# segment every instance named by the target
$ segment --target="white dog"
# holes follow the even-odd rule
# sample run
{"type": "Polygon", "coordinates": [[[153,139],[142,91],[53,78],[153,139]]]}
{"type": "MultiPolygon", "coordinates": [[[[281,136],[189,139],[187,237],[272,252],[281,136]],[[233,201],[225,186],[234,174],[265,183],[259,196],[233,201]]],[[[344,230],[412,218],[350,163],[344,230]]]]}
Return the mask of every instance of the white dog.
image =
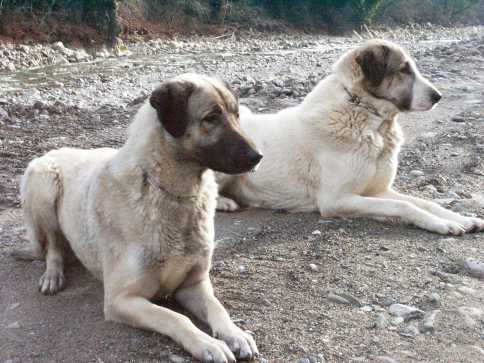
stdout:
{"type": "Polygon", "coordinates": [[[403,139],[402,132],[397,122],[397,115],[401,112],[430,110],[441,99],[441,95],[417,70],[414,60],[399,46],[383,40],[370,40],[363,45],[344,54],[334,66],[331,74],[320,82],[300,105],[283,110],[276,114],[252,114],[245,108],[242,113],[241,125],[246,134],[253,139],[265,157],[256,173],[234,176],[218,174],[219,190],[218,210],[233,211],[243,205],[292,211],[319,211],[323,217],[350,216],[364,216],[378,218],[397,218],[426,230],[442,234],[460,235],[466,232],[480,231],[484,229],[483,219],[465,217],[445,209],[432,202],[398,193],[392,187],[398,165],[398,155],[403,139]]]}
{"type": "Polygon", "coordinates": [[[212,169],[228,173],[239,173],[251,170],[261,159],[250,140],[241,133],[238,123],[238,104],[236,98],[220,81],[197,75],[184,75],[168,81],[155,90],[138,112],[129,130],[128,140],[120,150],[106,148],[90,150],[64,148],[52,151],[30,162],[23,178],[21,187],[22,201],[30,247],[14,254],[21,258],[46,258],[46,270],[39,282],[40,292],[53,295],[64,287],[64,248],[67,243],[87,269],[104,284],[104,312],[107,319],[168,335],[200,361],[215,363],[235,362],[236,357],[251,360],[258,352],[254,339],[232,322],[227,312],[215,296],[209,276],[213,248],[216,186],[212,169]],[[195,316],[209,325],[215,337],[202,332],[185,316],[153,303],[153,299],[170,295],[195,316]]]}

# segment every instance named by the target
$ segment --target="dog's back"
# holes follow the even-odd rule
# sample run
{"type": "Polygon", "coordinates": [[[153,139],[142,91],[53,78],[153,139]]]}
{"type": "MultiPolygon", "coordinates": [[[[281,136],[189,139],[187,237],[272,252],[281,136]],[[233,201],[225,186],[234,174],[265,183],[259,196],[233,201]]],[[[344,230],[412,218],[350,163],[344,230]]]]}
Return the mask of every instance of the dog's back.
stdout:
{"type": "Polygon", "coordinates": [[[31,161],[28,166],[22,178],[21,185],[21,198],[23,211],[26,224],[27,235],[30,245],[28,249],[19,251],[16,256],[26,258],[41,258],[45,255],[47,240],[54,240],[61,245],[63,243],[64,235],[59,218],[59,205],[74,204],[70,202],[70,197],[81,194],[68,189],[83,187],[81,181],[84,173],[86,181],[89,174],[108,159],[112,158],[117,151],[114,149],[106,148],[91,150],[84,150],[69,148],[63,148],[51,151],[44,155],[31,161]]]}

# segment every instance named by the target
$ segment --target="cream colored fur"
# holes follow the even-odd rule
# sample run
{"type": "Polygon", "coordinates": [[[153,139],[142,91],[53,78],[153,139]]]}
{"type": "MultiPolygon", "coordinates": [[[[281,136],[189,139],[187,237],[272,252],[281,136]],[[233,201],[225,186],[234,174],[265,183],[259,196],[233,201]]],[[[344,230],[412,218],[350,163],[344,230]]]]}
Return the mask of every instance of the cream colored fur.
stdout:
{"type": "MultiPolygon", "coordinates": [[[[197,359],[208,362],[234,362],[236,357],[250,358],[257,354],[257,348],[252,337],[234,324],[228,314],[214,295],[209,276],[209,272],[214,244],[214,217],[216,201],[216,185],[213,172],[188,161],[177,158],[177,141],[164,130],[153,107],[147,101],[141,108],[130,128],[127,143],[119,150],[106,148],[90,150],[64,148],[52,151],[30,163],[22,181],[21,192],[28,236],[32,245],[30,251],[39,256],[45,254],[47,267],[39,286],[42,293],[54,294],[64,286],[63,263],[63,244],[68,242],[78,258],[104,285],[104,311],[106,319],[123,322],[136,327],[152,330],[169,336],[180,344],[197,359]],[[209,325],[217,339],[199,330],[187,317],[153,303],[152,299],[171,295],[197,317],[209,325]]],[[[194,82],[204,83],[197,78],[194,82]]]]}
{"type": "MultiPolygon", "coordinates": [[[[334,66],[331,74],[320,82],[298,106],[282,110],[275,114],[252,114],[247,108],[241,114],[241,125],[245,133],[255,141],[264,157],[257,172],[234,177],[218,173],[217,179],[221,193],[217,209],[231,211],[238,209],[238,204],[291,211],[319,211],[323,217],[356,216],[399,218],[403,221],[436,233],[457,235],[469,231],[484,230],[484,220],[465,217],[443,208],[432,202],[398,193],[392,186],[398,166],[398,154],[404,138],[397,120],[399,110],[389,101],[374,97],[364,90],[364,76],[355,59],[362,51],[384,45],[414,66],[413,60],[399,47],[389,42],[374,40],[343,55],[334,66]],[[357,97],[359,102],[352,102],[351,97],[357,97]]],[[[425,88],[433,87],[415,69],[416,79],[413,92],[417,93],[412,102],[414,110],[433,107],[425,97],[425,88]]]]}

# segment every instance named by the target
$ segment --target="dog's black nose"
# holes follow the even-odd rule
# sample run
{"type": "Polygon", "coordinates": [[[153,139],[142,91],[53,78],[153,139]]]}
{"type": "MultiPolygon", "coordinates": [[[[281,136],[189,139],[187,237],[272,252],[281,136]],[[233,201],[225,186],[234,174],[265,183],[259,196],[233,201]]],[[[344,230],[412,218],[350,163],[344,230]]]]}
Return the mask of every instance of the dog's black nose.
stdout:
{"type": "Polygon", "coordinates": [[[433,104],[435,104],[439,102],[441,100],[442,96],[438,91],[433,91],[431,96],[431,100],[433,104]]]}
{"type": "Polygon", "coordinates": [[[263,155],[258,152],[254,150],[250,150],[252,151],[249,151],[248,156],[249,161],[255,165],[262,159],[263,155]]]}

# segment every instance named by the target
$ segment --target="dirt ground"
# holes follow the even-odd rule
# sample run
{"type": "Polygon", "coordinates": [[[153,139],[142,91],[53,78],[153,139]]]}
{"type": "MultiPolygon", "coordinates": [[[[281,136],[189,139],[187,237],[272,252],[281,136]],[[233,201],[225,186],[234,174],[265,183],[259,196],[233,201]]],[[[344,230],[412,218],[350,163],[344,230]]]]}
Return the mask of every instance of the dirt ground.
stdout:
{"type": "MultiPolygon", "coordinates": [[[[468,234],[461,237],[449,237],[432,234],[409,226],[387,224],[361,218],[322,220],[316,213],[294,214],[262,210],[249,210],[231,214],[218,213],[216,219],[217,246],[212,273],[216,294],[239,325],[254,332],[264,362],[484,362],[484,282],[465,273],[461,265],[465,258],[474,258],[484,262],[484,234],[468,234]],[[394,303],[410,305],[427,312],[440,309],[432,331],[424,332],[422,317],[402,322],[389,315],[389,306],[394,303]]],[[[279,49],[268,51],[264,46],[275,42],[238,41],[223,48],[218,43],[204,53],[191,50],[162,51],[144,52],[141,47],[130,58],[0,74],[0,362],[150,362],[191,361],[190,357],[172,341],[160,335],[104,321],[102,311],[102,286],[76,261],[66,269],[68,288],[54,296],[43,296],[37,290],[37,282],[44,269],[43,262],[18,262],[9,257],[9,251],[25,242],[18,196],[18,181],[28,161],[47,150],[65,145],[81,147],[119,146],[124,138],[124,130],[143,97],[158,80],[181,72],[192,71],[224,75],[242,95],[241,101],[256,110],[265,112],[296,103],[311,89],[313,83],[329,72],[329,66],[344,49],[358,43],[358,38],[328,38],[308,36],[281,43],[279,49]]],[[[407,141],[402,151],[396,185],[399,190],[431,199],[462,213],[484,216],[484,41],[482,30],[469,33],[456,29],[446,34],[436,33],[431,40],[416,38],[396,38],[411,50],[424,74],[430,77],[445,95],[441,104],[431,112],[402,115],[401,120],[407,141]]],[[[179,309],[170,301],[160,301],[164,305],[179,309]]]]}

